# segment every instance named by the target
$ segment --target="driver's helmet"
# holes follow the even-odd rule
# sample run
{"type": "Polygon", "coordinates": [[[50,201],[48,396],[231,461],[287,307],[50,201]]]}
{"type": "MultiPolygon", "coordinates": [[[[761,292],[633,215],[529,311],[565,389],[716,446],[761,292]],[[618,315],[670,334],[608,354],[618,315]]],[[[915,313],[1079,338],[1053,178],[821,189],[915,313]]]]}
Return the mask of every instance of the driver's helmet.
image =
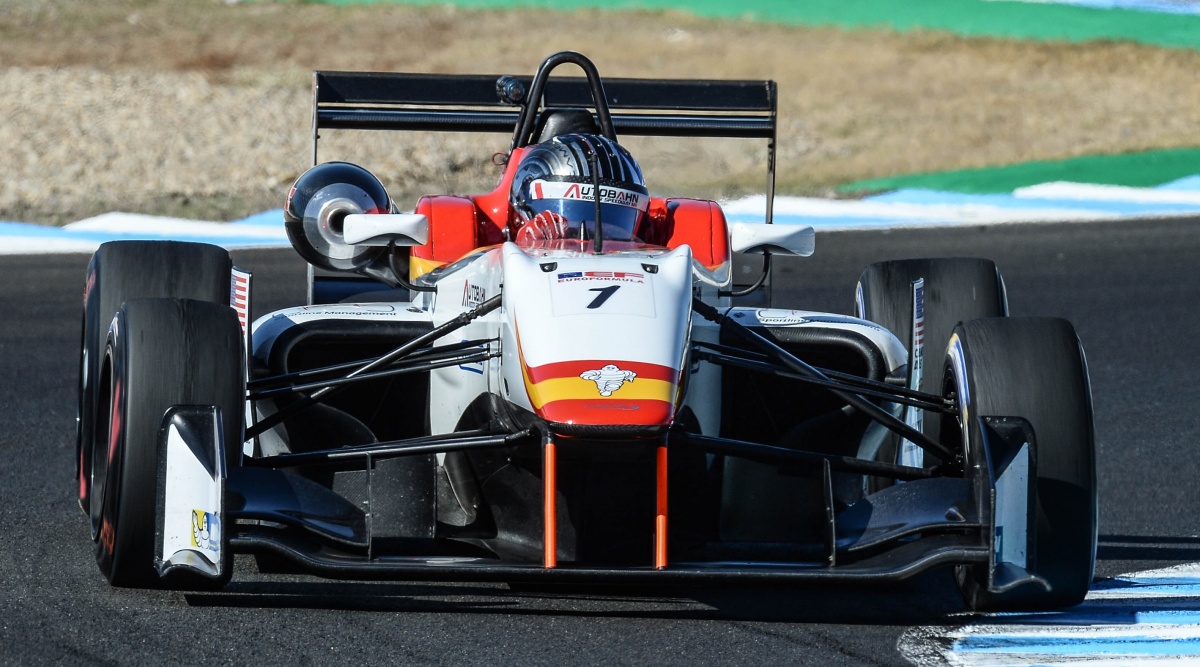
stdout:
{"type": "Polygon", "coordinates": [[[632,240],[648,209],[650,200],[641,169],[630,153],[616,142],[604,136],[589,134],[565,134],[529,147],[524,153],[513,177],[510,199],[518,225],[533,223],[541,224],[550,219],[561,238],[592,239],[595,233],[596,209],[595,183],[599,182],[600,215],[605,239],[632,240]],[[598,175],[591,173],[592,154],[598,175]]]}

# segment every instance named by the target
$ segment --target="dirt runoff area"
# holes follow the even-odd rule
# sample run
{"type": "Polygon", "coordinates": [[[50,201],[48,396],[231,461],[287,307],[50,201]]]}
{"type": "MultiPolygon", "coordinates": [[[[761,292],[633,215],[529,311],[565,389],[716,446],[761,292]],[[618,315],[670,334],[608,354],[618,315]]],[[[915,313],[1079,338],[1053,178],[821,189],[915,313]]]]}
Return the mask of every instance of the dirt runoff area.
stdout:
{"type": "MultiPolygon", "coordinates": [[[[816,29],[702,20],[680,13],[553,12],[544,10],[501,12],[387,5],[338,7],[291,2],[230,2],[216,0],[4,0],[0,10],[0,220],[60,224],[112,209],[226,221],[280,206],[287,188],[310,163],[310,72],[316,69],[529,74],[546,55],[567,48],[588,54],[604,76],[776,79],[780,89],[779,186],[781,193],[829,194],[838,183],[880,176],[1195,145],[1200,127],[1200,52],[1114,43],[1064,44],[962,38],[939,33],[816,29]]],[[[491,156],[507,148],[508,137],[332,132],[322,139],[322,159],[349,159],[375,171],[403,207],[422,192],[474,192],[490,188],[498,175],[491,156]]],[[[763,189],[764,147],[759,141],[715,141],[693,146],[677,140],[629,140],[654,191],[716,198],[763,189]]]]}

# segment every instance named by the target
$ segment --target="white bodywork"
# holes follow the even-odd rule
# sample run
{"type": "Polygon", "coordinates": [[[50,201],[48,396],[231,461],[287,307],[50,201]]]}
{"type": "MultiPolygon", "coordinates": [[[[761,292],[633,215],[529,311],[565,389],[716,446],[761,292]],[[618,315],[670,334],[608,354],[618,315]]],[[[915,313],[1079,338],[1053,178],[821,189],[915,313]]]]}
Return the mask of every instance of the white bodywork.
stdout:
{"type": "MultiPolygon", "coordinates": [[[[683,406],[689,407],[705,433],[716,433],[720,427],[721,369],[704,361],[688,367],[689,340],[718,342],[718,327],[703,319],[693,321],[691,303],[694,295],[714,296],[705,279],[712,271],[698,270],[686,245],[670,251],[659,247],[618,247],[601,254],[554,242],[521,248],[512,242],[478,251],[423,278],[437,290],[418,294],[412,302],[337,304],[291,308],[261,318],[254,323],[253,352],[262,363],[275,339],[290,327],[314,319],[407,320],[440,325],[501,294],[502,306],[437,341],[435,345],[457,344],[467,340],[489,340],[494,359],[434,370],[430,372],[429,421],[433,435],[461,430],[460,418],[481,396],[497,398],[515,414],[535,415],[548,422],[570,426],[665,427],[683,406]]],[[[856,332],[881,351],[890,372],[908,363],[906,347],[884,328],[858,318],[807,311],[739,308],[731,312],[741,323],[771,328],[841,329],[856,332]]],[[[748,249],[785,246],[797,254],[811,254],[811,229],[788,230],[758,229],[772,226],[739,223],[730,234],[748,249]]]]}

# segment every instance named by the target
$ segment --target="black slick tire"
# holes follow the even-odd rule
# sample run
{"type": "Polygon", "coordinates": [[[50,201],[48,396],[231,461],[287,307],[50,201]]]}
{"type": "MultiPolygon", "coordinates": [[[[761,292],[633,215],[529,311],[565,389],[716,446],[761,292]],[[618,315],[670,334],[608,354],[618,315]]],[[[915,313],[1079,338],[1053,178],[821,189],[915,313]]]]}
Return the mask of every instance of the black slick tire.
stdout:
{"type": "Polygon", "coordinates": [[[95,484],[92,519],[99,527],[94,544],[98,567],[112,585],[135,587],[209,588],[223,584],[179,574],[167,582],[159,578],[154,566],[158,461],[158,434],[165,411],[175,405],[214,405],[220,408],[227,466],[237,466],[241,456],[245,383],[241,331],[235,311],[226,305],[186,299],[142,299],[127,301],[116,314],[107,335],[96,394],[103,408],[97,423],[93,465],[95,484]]]}
{"type": "MultiPolygon", "coordinates": [[[[976,258],[923,258],[885,261],[869,265],[860,276],[856,291],[856,316],[886,327],[912,354],[913,296],[912,283],[919,278],[924,280],[924,369],[919,391],[941,396],[941,376],[938,367],[946,343],[958,322],[979,318],[1008,316],[1007,299],[1000,271],[991,260],[976,258]]],[[[875,454],[876,460],[892,463],[899,462],[900,437],[892,433],[875,454]]],[[[937,415],[926,413],[921,430],[931,438],[940,441],[940,420],[937,415]]],[[[866,488],[870,493],[893,484],[895,480],[875,477],[867,479],[866,488]]]]}
{"type": "Polygon", "coordinates": [[[103,244],[93,255],[88,266],[84,289],[79,382],[76,460],[79,504],[85,513],[90,512],[92,443],[94,439],[94,423],[97,417],[96,384],[109,326],[116,312],[125,301],[138,298],[186,298],[225,304],[229,303],[232,264],[227,251],[215,245],[168,241],[117,241],[103,244]]]}
{"type": "MultiPolygon", "coordinates": [[[[1094,571],[1098,526],[1098,515],[1093,418],[1088,373],[1082,346],[1070,322],[1056,318],[994,318],[965,322],[955,328],[943,376],[947,392],[959,397],[960,411],[971,419],[986,416],[1020,417],[1028,421],[1034,432],[1037,506],[1029,509],[1027,530],[1032,537],[1026,569],[1046,580],[1051,586],[1049,593],[1037,587],[1021,587],[999,594],[988,592],[986,567],[960,565],[955,574],[967,604],[976,610],[1051,609],[1080,604],[1088,591],[1094,571]]],[[[943,444],[966,448],[968,463],[979,466],[983,455],[978,426],[948,416],[942,423],[943,444]]]]}
{"type": "MultiPolygon", "coordinates": [[[[888,328],[911,352],[912,304],[912,282],[919,278],[924,278],[924,317],[925,369],[920,391],[940,395],[942,379],[937,367],[954,327],[960,322],[985,317],[999,317],[1008,315],[1005,289],[999,270],[991,260],[976,258],[930,258],[886,261],[870,265],[862,273],[857,285],[856,308],[857,316],[888,328]]],[[[924,432],[936,441],[939,437],[939,420],[927,417],[924,423],[924,432]]]]}

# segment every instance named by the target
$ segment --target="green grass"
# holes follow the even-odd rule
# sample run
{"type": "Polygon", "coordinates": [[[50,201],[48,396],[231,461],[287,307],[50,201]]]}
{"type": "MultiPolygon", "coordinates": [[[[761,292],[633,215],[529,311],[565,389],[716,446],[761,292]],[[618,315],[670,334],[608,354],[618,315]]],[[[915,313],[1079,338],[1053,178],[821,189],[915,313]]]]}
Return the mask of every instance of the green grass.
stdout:
{"type": "Polygon", "coordinates": [[[312,0],[337,5],[397,3],[428,5],[452,5],[475,8],[537,7],[564,10],[583,8],[673,10],[687,11],[703,17],[745,19],[776,23],[853,28],[889,27],[901,31],[920,29],[946,31],[961,35],[1075,42],[1102,40],[1128,41],[1173,48],[1200,49],[1200,16],[1159,13],[1120,9],[1106,9],[1065,5],[983,0],[741,0],[737,2],[726,0],[453,0],[312,0]]]}
{"type": "Polygon", "coordinates": [[[839,186],[838,191],[847,193],[915,188],[978,194],[1011,192],[1015,188],[1053,181],[1063,181],[1143,187],[1155,186],[1188,176],[1200,174],[1200,148],[1182,148],[1116,155],[1094,155],[1058,161],[1039,161],[996,167],[897,176],[856,181],[839,186]]]}

